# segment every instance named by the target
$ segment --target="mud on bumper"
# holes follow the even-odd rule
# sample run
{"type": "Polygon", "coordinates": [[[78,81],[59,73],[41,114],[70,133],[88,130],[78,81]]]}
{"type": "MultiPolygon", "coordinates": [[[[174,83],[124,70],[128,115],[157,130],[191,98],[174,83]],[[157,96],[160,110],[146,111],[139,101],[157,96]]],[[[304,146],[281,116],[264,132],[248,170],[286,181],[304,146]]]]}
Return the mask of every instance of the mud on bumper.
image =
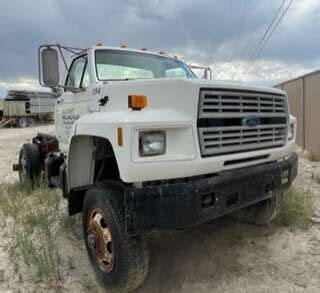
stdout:
{"type": "Polygon", "coordinates": [[[295,153],[285,160],[234,170],[224,172],[215,176],[207,176],[204,178],[176,183],[155,185],[139,188],[130,188],[126,190],[125,199],[126,231],[128,235],[135,235],[153,229],[172,229],[189,226],[202,223],[264,200],[270,198],[273,190],[286,189],[290,186],[297,174],[298,157],[295,153]]]}

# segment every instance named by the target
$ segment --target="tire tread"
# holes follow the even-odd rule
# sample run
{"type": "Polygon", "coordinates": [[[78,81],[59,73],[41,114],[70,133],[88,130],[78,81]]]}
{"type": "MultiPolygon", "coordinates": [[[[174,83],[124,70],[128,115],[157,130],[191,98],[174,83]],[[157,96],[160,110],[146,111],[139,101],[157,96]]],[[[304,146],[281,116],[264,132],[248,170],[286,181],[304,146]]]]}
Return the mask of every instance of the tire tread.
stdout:
{"type": "MultiPolygon", "coordinates": [[[[131,237],[127,236],[125,232],[124,196],[124,185],[118,182],[110,180],[98,182],[91,190],[97,192],[105,197],[104,201],[108,207],[113,218],[118,231],[119,240],[122,246],[122,250],[125,254],[124,258],[125,258],[123,270],[124,275],[122,279],[125,281],[121,284],[115,284],[114,288],[106,288],[115,292],[126,292],[131,291],[139,287],[143,282],[148,272],[149,256],[146,242],[141,236],[131,237]]],[[[84,207],[86,206],[87,194],[84,203],[84,207]]]]}

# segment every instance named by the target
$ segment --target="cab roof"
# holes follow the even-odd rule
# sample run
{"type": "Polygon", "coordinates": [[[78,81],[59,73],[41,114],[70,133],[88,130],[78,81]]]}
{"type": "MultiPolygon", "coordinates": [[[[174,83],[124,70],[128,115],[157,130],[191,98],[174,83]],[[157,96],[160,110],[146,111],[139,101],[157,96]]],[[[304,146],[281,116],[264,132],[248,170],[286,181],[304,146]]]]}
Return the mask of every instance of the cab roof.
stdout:
{"type": "Polygon", "coordinates": [[[180,59],[170,56],[164,53],[154,52],[148,50],[138,49],[134,49],[126,47],[119,47],[109,46],[97,45],[89,48],[89,49],[96,50],[113,50],[120,51],[133,52],[137,53],[153,55],[157,56],[164,57],[176,60],[180,60],[181,61],[180,59]]]}

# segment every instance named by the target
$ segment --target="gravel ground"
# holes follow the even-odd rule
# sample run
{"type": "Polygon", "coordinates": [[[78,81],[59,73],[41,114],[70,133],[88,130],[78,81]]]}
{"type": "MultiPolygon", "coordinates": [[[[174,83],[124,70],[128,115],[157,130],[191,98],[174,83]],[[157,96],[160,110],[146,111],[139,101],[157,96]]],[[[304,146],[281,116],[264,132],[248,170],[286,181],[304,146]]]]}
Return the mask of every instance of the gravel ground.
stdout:
{"type": "MultiPolygon", "coordinates": [[[[150,258],[150,271],[144,285],[136,291],[140,293],[153,292],[252,292],[320,292],[320,225],[315,223],[306,231],[293,231],[289,229],[272,226],[264,228],[259,228],[242,224],[226,217],[197,227],[173,232],[157,233],[149,236],[150,258]]],[[[88,284],[95,284],[93,273],[87,259],[84,249],[83,240],[73,235],[64,235],[58,240],[64,257],[71,257],[76,265],[66,273],[61,286],[62,292],[78,292],[101,291],[96,287],[89,289],[88,284]]],[[[29,129],[0,129],[0,149],[1,153],[0,168],[0,181],[16,181],[16,176],[12,175],[11,165],[15,160],[20,145],[25,142],[38,132],[53,132],[53,126],[42,126],[29,129]]],[[[16,292],[20,288],[22,292],[47,291],[50,285],[41,284],[19,283],[11,273],[9,260],[4,233],[6,227],[0,231],[0,292],[16,292]]],[[[299,165],[299,175],[294,185],[301,191],[307,191],[311,193],[315,209],[315,220],[320,218],[320,186],[315,178],[320,174],[320,162],[311,162],[301,159],[299,165]]]]}
{"type": "Polygon", "coordinates": [[[0,128],[0,154],[1,158],[0,163],[0,182],[12,182],[17,179],[17,174],[12,172],[12,164],[17,162],[17,156],[19,151],[22,144],[27,142],[38,133],[54,133],[54,125],[45,125],[36,127],[22,129],[20,128],[0,128]]]}

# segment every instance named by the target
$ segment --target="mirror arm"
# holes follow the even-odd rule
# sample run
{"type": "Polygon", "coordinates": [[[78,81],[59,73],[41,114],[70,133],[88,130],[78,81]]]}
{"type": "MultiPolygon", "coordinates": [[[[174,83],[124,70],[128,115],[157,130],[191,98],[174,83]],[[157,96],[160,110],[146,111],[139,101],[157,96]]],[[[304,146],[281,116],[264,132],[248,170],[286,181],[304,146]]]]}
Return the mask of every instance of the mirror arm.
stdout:
{"type": "Polygon", "coordinates": [[[54,97],[56,98],[60,97],[63,93],[62,88],[58,86],[59,87],[53,88],[51,88],[51,91],[54,97]]]}
{"type": "Polygon", "coordinates": [[[61,49],[61,47],[58,43],[57,46],[57,47],[60,53],[60,55],[62,58],[64,64],[67,71],[68,73],[69,69],[63,53],[61,49]]]}
{"type": "Polygon", "coordinates": [[[85,88],[74,88],[61,85],[59,85],[59,87],[65,90],[69,91],[73,93],[78,93],[82,92],[86,90],[85,88]]]}

